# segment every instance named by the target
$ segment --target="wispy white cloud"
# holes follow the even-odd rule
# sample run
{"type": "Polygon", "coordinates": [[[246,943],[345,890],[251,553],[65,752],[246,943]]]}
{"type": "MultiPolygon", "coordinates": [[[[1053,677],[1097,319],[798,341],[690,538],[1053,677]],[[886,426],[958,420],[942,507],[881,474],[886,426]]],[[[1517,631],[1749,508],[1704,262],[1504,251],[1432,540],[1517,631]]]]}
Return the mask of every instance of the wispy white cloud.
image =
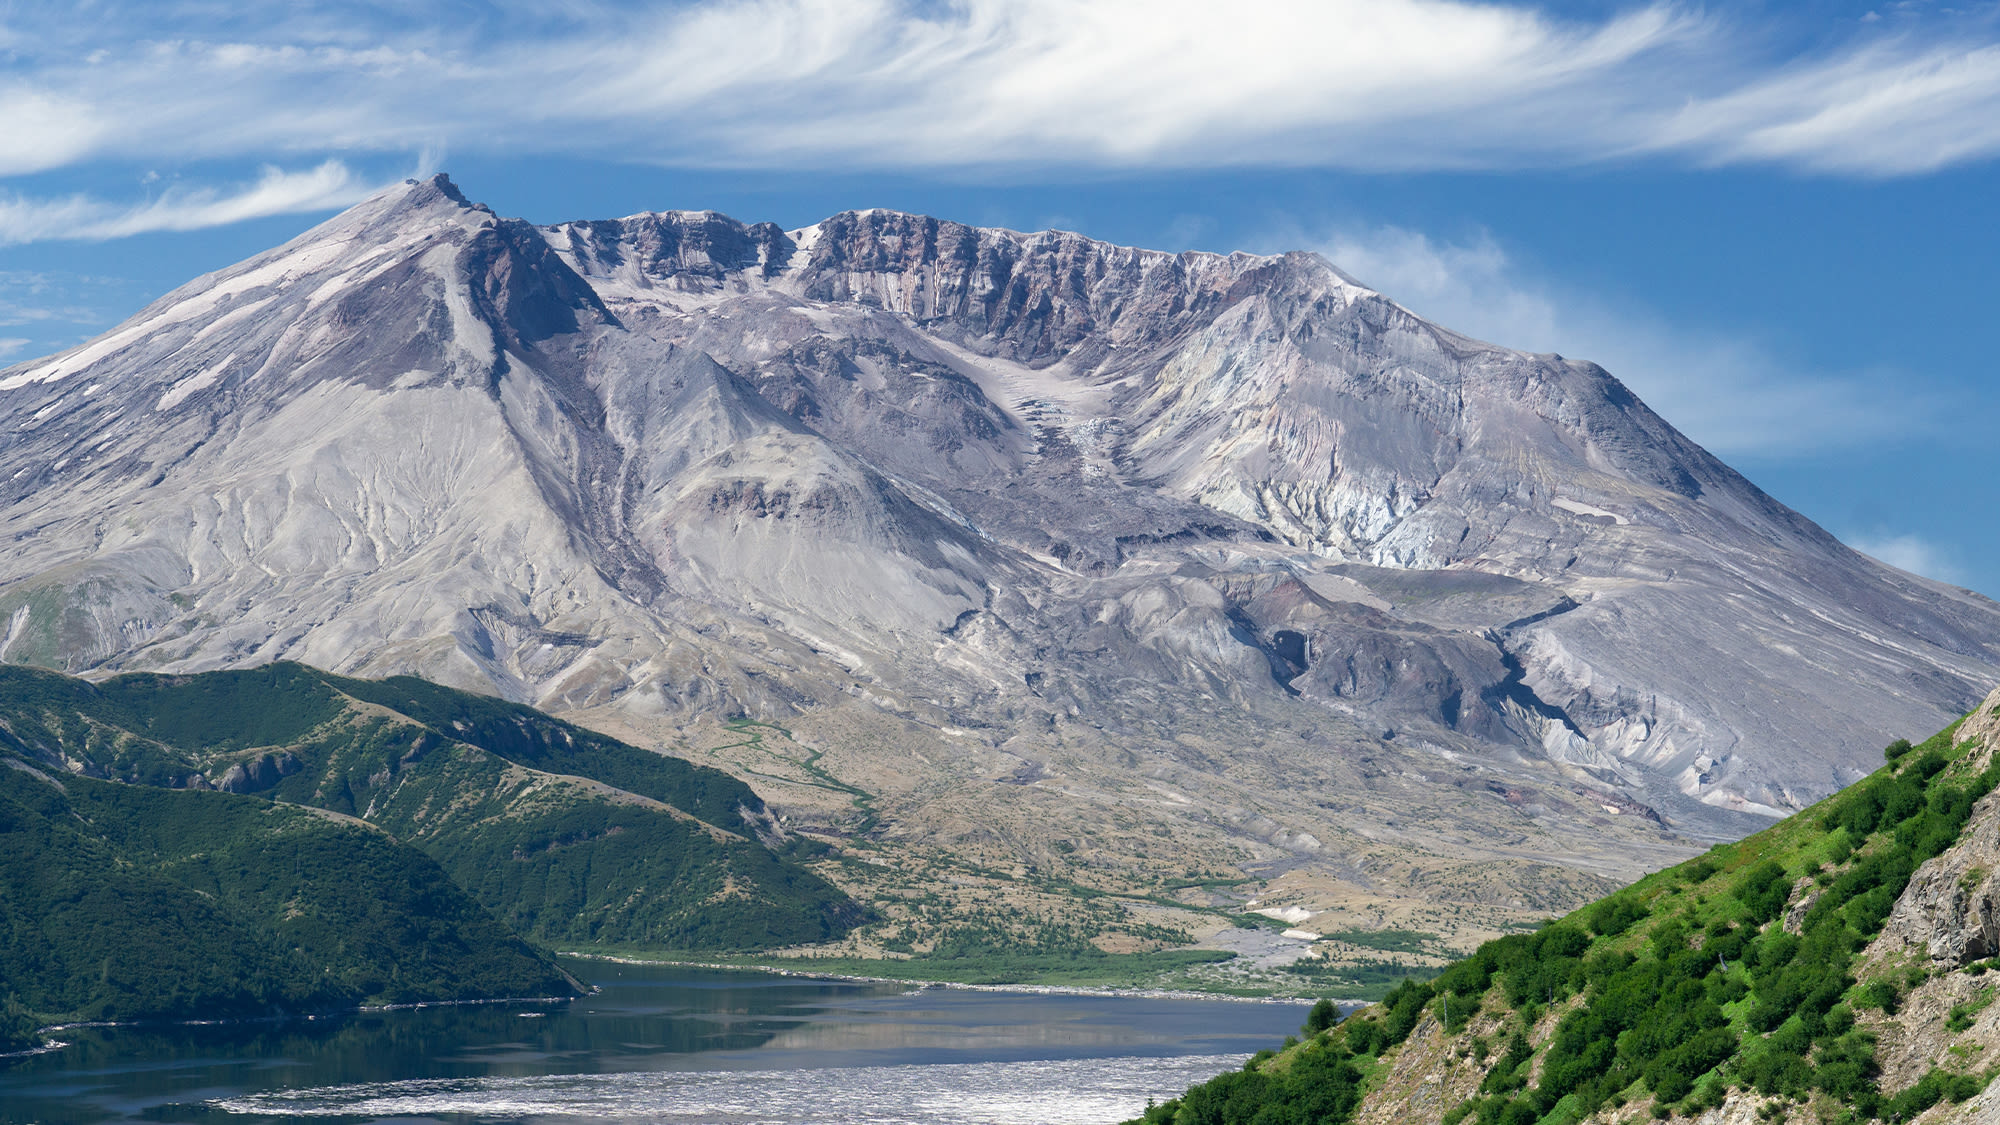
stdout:
{"type": "Polygon", "coordinates": [[[1656,147],[1705,149],[1714,161],[1784,161],[1823,171],[1868,174],[1919,173],[2000,152],[2000,46],[1993,43],[1921,45],[1899,43],[1873,46],[1787,70],[1725,95],[1693,103],[1669,120],[1651,141],[1656,147]]]}
{"type": "Polygon", "coordinates": [[[1938,424],[1944,403],[1911,377],[1887,377],[1881,372],[1817,372],[1790,365],[1753,340],[1678,328],[1656,313],[1532,274],[1488,235],[1453,243],[1394,226],[1339,231],[1312,240],[1290,231],[1272,245],[1313,243],[1341,269],[1435,323],[1490,342],[1530,351],[1554,352],[1599,363],[1642,397],[1654,410],[1706,448],[1726,456],[1782,456],[1908,436],[1938,424]]]}
{"type": "Polygon", "coordinates": [[[1662,8],[1646,8],[1599,25],[1560,24],[1529,8],[1422,0],[1251,0],[1222,13],[1204,0],[976,0],[926,7],[874,0],[754,0],[701,5],[695,18],[673,20],[592,60],[592,71],[609,77],[575,84],[575,112],[678,114],[695,109],[692,132],[726,159],[857,159],[876,163],[965,164],[1062,161],[1115,165],[1238,162],[1322,163],[1390,166],[1483,159],[1475,150],[1551,140],[1487,114],[1478,141],[1471,130],[1436,131],[1447,119],[1502,102],[1523,106],[1696,34],[1695,22],[1662,8]]]}
{"type": "Polygon", "coordinates": [[[1844,540],[1856,550],[1896,568],[1947,583],[1962,584],[1969,580],[1951,550],[1920,536],[1910,534],[1876,533],[1847,536],[1844,540]]]}
{"type": "Polygon", "coordinates": [[[0,298],[0,327],[15,327],[52,321],[75,322],[88,319],[94,315],[94,311],[80,306],[45,306],[23,305],[0,298]]]}
{"type": "Polygon", "coordinates": [[[1591,20],[1561,18],[1531,4],[1453,0],[1240,0],[1224,11],[1206,0],[696,0],[661,8],[589,3],[470,19],[465,5],[430,0],[392,17],[328,0],[271,7],[223,31],[202,9],[112,2],[84,27],[62,7],[28,8],[12,24],[12,84],[0,90],[0,174],[104,157],[267,157],[284,152],[453,150],[587,154],[684,164],[906,167],[1012,164],[1147,167],[1244,163],[1380,168],[1548,165],[1661,154],[1696,162],[1768,162],[1846,173],[1898,175],[2000,153],[2000,38],[1983,22],[1855,26],[1846,43],[1773,56],[1772,36],[1666,1],[1591,20]]]}
{"type": "Polygon", "coordinates": [[[26,338],[12,337],[0,338],[0,360],[10,356],[26,348],[32,341],[26,338]]]}
{"type": "Polygon", "coordinates": [[[88,101],[24,84],[10,89],[0,89],[0,119],[8,123],[0,133],[0,175],[15,175],[67,165],[94,152],[107,134],[88,101]]]}
{"type": "Polygon", "coordinates": [[[254,183],[226,191],[215,187],[171,188],[152,199],[134,204],[113,203],[78,195],[53,200],[0,194],[0,245],[43,241],[107,239],[154,231],[201,229],[265,216],[333,209],[354,203],[380,187],[365,182],[339,161],[328,161],[308,170],[294,173],[268,166],[254,183]]]}

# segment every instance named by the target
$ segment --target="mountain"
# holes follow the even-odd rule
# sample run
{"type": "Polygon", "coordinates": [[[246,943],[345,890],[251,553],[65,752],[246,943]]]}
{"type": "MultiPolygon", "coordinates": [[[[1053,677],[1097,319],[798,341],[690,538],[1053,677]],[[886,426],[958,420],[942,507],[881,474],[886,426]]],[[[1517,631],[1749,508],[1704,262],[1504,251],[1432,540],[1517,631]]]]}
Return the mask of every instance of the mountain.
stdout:
{"type": "MultiPolygon", "coordinates": [[[[35,669],[0,666],[0,742],[22,768],[55,787],[97,778],[131,788],[254,794],[256,808],[300,822],[349,824],[358,839],[396,841],[418,850],[500,922],[534,941],[582,945],[618,943],[673,949],[739,949],[825,940],[862,921],[863,911],[819,877],[766,844],[787,847],[784,833],[749,787],[721,772],[631,747],[517,705],[438,687],[417,679],[357,680],[282,661],[245,671],[178,676],[127,674],[98,684],[35,669]]],[[[116,799],[133,808],[168,810],[170,797],[127,795],[116,799]]]]}
{"type": "Polygon", "coordinates": [[[1254,876],[1264,903],[1308,910],[1314,926],[1391,925],[1474,935],[1577,905],[1708,840],[1737,837],[1861,777],[1882,741],[1935,728],[1973,703],[2000,666],[2000,606],[1859,556],[1688,441],[1596,365],[1486,345],[1429,324],[1313,255],[1168,254],[864,210],[791,231],[699,211],[542,227],[493,215],[440,177],[398,186],[274,250],[175,290],[97,341],[0,372],[0,660],[80,672],[192,672],[294,660],[355,676],[414,675],[559,712],[585,726],[732,769],[801,830],[926,871],[957,863],[1097,888],[1159,888],[1254,876]],[[724,726],[732,718],[783,725],[792,761],[724,726]]]}
{"type": "Polygon", "coordinates": [[[1385,1002],[1333,1027],[1329,1007],[1303,1030],[1308,1037],[1148,1111],[1146,1123],[1393,1122],[1496,1125],[1635,1121],[1768,1122],[1772,1120],[1986,1122],[2000,1115],[1989,1055],[2000,1039],[1992,970],[2000,967],[2000,875],[2000,690],[1969,716],[1920,746],[1892,742],[1886,765],[1864,781],[1764,832],[1653,876],[1537,931],[1490,942],[1428,983],[1403,983],[1385,1002]]]}

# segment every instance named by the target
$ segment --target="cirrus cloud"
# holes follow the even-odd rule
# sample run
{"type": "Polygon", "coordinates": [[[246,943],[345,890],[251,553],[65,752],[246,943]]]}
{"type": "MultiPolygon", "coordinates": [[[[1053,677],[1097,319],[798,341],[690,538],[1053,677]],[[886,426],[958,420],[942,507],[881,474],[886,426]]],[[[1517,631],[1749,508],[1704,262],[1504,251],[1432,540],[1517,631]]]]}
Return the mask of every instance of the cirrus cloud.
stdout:
{"type": "Polygon", "coordinates": [[[1988,24],[1962,19],[1888,29],[1856,22],[1845,41],[1788,55],[1767,46],[1772,37],[1688,7],[1658,3],[1591,20],[1561,18],[1531,4],[1432,0],[1241,0],[1225,13],[1207,0],[699,0],[664,7],[576,4],[541,12],[430,1],[395,14],[320,1],[261,11],[224,35],[203,8],[109,2],[88,22],[59,5],[12,8],[8,72],[0,109],[22,125],[0,138],[0,175],[100,158],[271,158],[288,152],[405,152],[438,143],[462,152],[557,153],[701,166],[980,167],[1007,165],[1127,168],[1238,164],[1410,169],[1568,165],[1641,156],[1709,163],[1770,163],[1848,174],[1897,176],[2000,153],[2000,44],[1988,24]]]}
{"type": "Polygon", "coordinates": [[[273,215],[318,211],[348,206],[380,188],[364,181],[339,161],[328,161],[301,173],[266,167],[256,182],[227,191],[213,187],[171,188],[144,202],[118,204],[78,194],[49,200],[0,193],[0,245],[59,240],[103,240],[149,232],[195,230],[273,215]]]}

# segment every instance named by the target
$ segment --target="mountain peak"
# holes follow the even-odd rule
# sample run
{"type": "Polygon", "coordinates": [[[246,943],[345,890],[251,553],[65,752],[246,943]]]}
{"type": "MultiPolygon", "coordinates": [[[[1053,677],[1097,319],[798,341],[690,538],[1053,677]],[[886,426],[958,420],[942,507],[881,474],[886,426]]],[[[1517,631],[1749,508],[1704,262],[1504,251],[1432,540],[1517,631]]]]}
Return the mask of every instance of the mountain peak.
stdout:
{"type": "MultiPolygon", "coordinates": [[[[2000,607],[1863,561],[1710,457],[1595,367],[1466,341],[1359,286],[1317,255],[1179,254],[1110,245],[1067,232],[1022,234],[887,210],[845,211],[797,232],[697,210],[541,227],[493,215],[440,176],[399,184],[282,247],[192,283],[78,350],[0,374],[0,659],[79,668],[195,670],[288,658],[373,674],[409,672],[558,707],[615,707],[677,723],[736,713],[814,724],[825,707],[867,708],[933,760],[1004,774],[1055,753],[1103,792],[1135,792],[1129,751],[1187,737],[1259,755],[1242,808],[1324,844],[1336,830],[1300,793],[1371,788],[1357,761],[1431,777],[1433,747],[1522,799],[1488,811],[1528,833],[1545,813],[1610,855],[1663,822],[1722,836],[1849,782],[1872,746],[1962,710],[2000,665],[2000,607]]],[[[1188,833],[1249,821],[1196,802],[1188,833]]],[[[1215,791],[1193,765],[1186,791],[1215,791]]]]}
{"type": "Polygon", "coordinates": [[[420,190],[429,189],[462,206],[469,207],[485,207],[471,203],[446,172],[437,172],[429,177],[421,179],[413,178],[405,180],[403,184],[420,190]]]}
{"type": "Polygon", "coordinates": [[[372,241],[420,238],[437,224],[459,226],[500,221],[489,206],[470,200],[444,172],[424,178],[411,178],[392,185],[302,234],[286,246],[309,242],[347,241],[359,237],[372,241]]]}

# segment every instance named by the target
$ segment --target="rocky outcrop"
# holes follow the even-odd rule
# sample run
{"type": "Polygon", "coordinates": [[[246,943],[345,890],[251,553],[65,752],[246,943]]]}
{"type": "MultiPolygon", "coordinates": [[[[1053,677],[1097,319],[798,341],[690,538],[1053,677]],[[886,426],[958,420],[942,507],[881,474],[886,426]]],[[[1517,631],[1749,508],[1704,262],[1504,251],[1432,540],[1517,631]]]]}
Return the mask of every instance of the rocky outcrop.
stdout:
{"type": "MultiPolygon", "coordinates": [[[[1906,950],[1920,953],[1941,969],[1953,969],[2000,954],[2000,792],[1981,799],[1956,845],[1920,866],[1896,903],[1877,944],[1878,953],[1887,957],[1906,950]]],[[[1994,751],[1996,718],[2000,718],[2000,690],[1987,697],[1956,733],[1960,740],[1977,742],[1971,761],[1977,767],[1990,760],[1994,751]]]]}
{"type": "Polygon", "coordinates": [[[218,777],[208,783],[212,787],[226,792],[243,793],[255,793],[270,789],[280,781],[303,768],[303,764],[291,751],[274,751],[232,764],[218,777]]]}
{"type": "Polygon", "coordinates": [[[1885,938],[1923,952],[1937,966],[1955,968],[2000,954],[2000,801],[1989,795],[1975,810],[1973,823],[1957,847],[1921,866],[1900,898],[1885,928],[1885,938]]]}

